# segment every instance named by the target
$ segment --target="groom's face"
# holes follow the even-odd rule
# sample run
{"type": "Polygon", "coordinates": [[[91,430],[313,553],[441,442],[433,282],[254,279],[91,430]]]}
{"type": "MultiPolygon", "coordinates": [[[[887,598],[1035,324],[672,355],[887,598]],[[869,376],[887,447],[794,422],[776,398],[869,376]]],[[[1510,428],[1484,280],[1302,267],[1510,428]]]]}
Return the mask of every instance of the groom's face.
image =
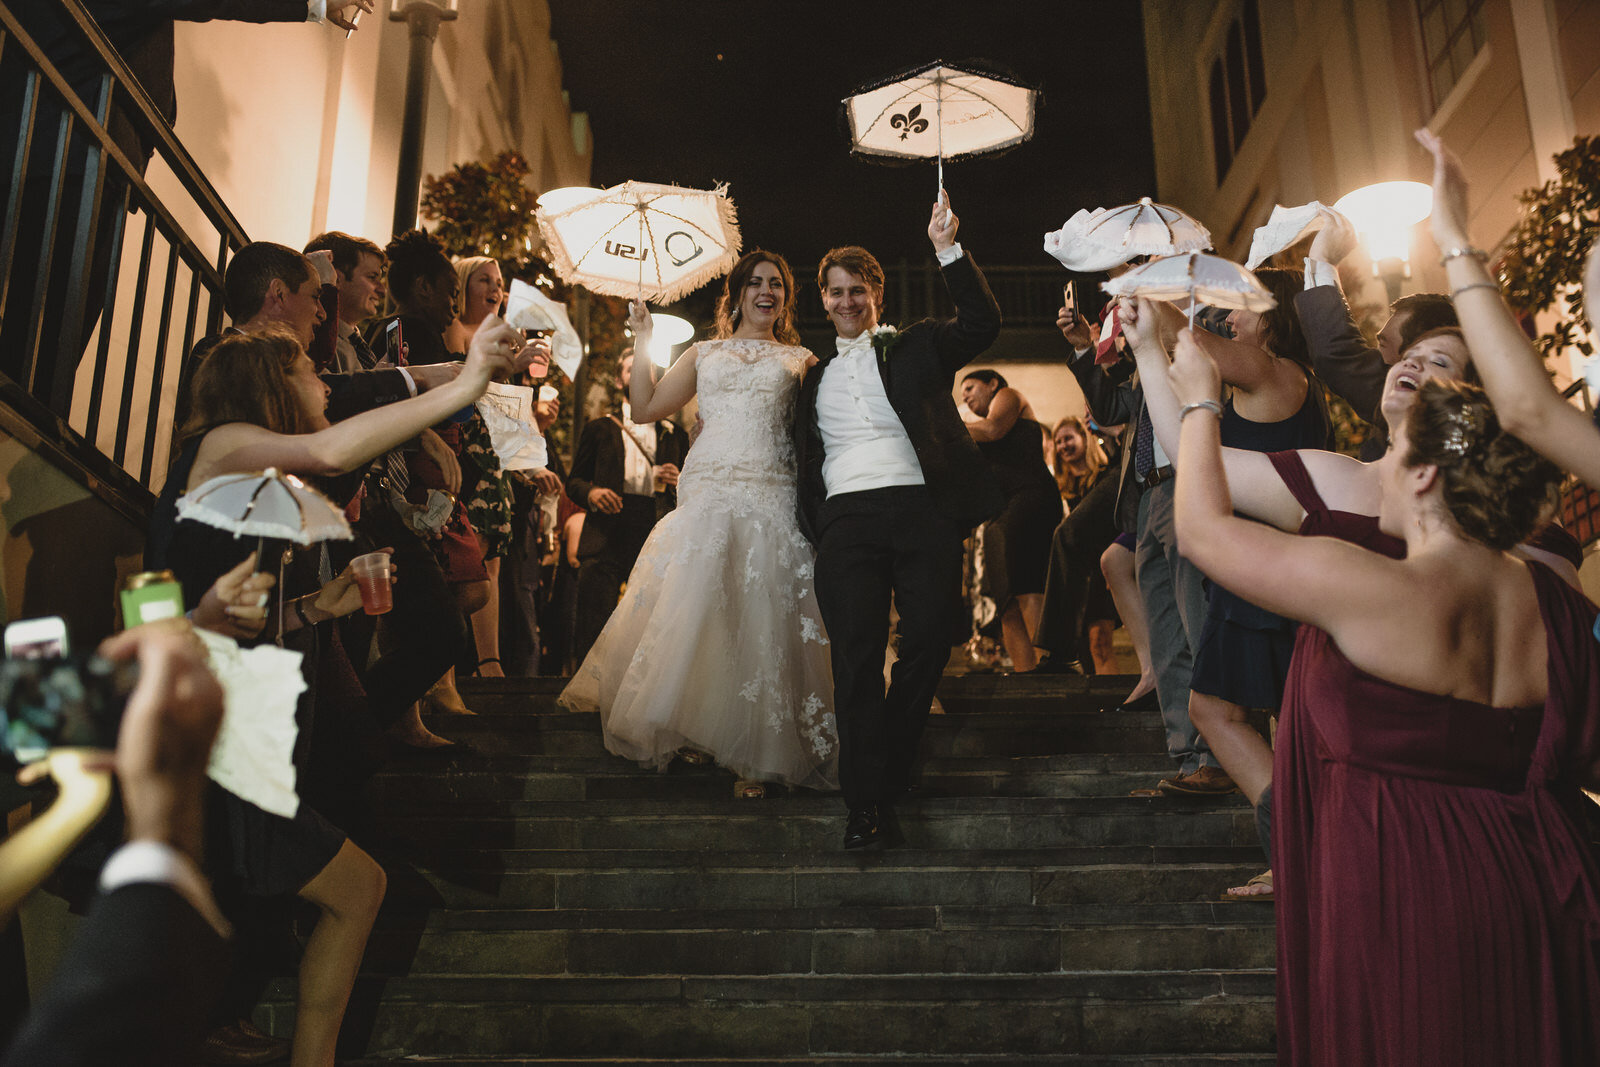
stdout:
{"type": "Polygon", "coordinates": [[[853,338],[877,325],[878,292],[861,277],[837,265],[828,270],[822,296],[824,308],[840,337],[853,338]]]}

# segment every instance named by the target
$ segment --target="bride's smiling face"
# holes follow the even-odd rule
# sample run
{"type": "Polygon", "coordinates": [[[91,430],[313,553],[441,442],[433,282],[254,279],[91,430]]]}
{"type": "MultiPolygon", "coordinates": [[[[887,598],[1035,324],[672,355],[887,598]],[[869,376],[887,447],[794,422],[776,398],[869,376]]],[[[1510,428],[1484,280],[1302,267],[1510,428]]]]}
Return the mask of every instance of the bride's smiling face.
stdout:
{"type": "Polygon", "coordinates": [[[788,295],[780,271],[774,263],[763,261],[756,265],[744,287],[739,304],[741,323],[762,331],[770,331],[782,316],[788,295]]]}

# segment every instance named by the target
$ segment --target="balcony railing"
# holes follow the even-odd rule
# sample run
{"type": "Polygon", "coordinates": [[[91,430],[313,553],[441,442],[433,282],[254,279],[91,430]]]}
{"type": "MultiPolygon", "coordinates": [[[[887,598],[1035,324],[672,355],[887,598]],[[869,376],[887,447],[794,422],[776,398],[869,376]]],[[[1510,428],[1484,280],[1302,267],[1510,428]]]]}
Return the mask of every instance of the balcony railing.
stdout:
{"type": "Polygon", "coordinates": [[[228,258],[247,241],[245,233],[135,77],[78,0],[0,0],[0,163],[6,210],[0,237],[0,397],[21,420],[7,416],[7,429],[84,474],[110,501],[141,518],[164,475],[178,388],[189,352],[197,339],[220,328],[223,314],[222,277],[228,258]],[[150,181],[146,177],[146,148],[154,148],[150,181]]]}

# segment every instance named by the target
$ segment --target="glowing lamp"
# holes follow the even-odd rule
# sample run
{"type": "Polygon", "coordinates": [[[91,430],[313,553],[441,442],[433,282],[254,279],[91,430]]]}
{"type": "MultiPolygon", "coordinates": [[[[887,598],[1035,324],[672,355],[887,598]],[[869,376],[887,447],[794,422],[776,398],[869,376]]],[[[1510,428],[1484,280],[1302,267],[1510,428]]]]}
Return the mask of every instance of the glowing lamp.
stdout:
{"type": "Polygon", "coordinates": [[[649,347],[649,356],[653,364],[663,369],[670,366],[673,350],[676,346],[692,339],[695,332],[693,325],[681,317],[662,313],[652,313],[653,331],[649,347]]]}
{"type": "Polygon", "coordinates": [[[1432,190],[1427,184],[1413,181],[1388,181],[1368,185],[1346,194],[1333,205],[1335,210],[1349,218],[1366,246],[1376,274],[1380,262],[1387,259],[1401,260],[1404,274],[1409,275],[1410,227],[1427,218],[1432,210],[1432,190]]]}

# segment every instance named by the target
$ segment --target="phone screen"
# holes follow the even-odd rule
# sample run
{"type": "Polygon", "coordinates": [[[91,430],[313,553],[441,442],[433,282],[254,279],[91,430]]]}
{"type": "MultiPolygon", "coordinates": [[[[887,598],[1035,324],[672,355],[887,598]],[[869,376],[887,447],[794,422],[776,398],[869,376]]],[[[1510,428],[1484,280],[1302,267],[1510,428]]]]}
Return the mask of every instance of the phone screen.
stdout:
{"type": "Polygon", "coordinates": [[[1078,307],[1077,303],[1075,282],[1069,280],[1063,287],[1064,306],[1070,311],[1076,313],[1078,307]]]}
{"type": "Polygon", "coordinates": [[[8,657],[33,660],[63,656],[68,651],[65,624],[59,616],[15,621],[5,628],[5,652],[8,657]]]}
{"type": "Polygon", "coordinates": [[[137,680],[137,665],[130,663],[113,663],[93,654],[58,658],[25,659],[9,658],[0,664],[0,766],[33,762],[57,747],[115,748],[118,731],[129,693],[137,680]]]}

